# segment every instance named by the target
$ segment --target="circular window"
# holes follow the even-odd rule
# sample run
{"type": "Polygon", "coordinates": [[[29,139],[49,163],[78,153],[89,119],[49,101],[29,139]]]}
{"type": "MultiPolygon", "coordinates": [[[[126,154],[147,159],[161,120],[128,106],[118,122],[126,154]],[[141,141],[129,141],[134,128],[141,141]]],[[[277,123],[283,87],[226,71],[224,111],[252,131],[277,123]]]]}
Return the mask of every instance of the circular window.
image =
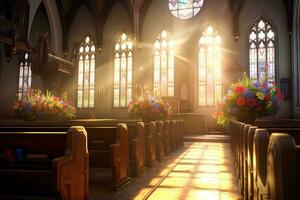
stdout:
{"type": "Polygon", "coordinates": [[[188,19],[198,14],[203,5],[204,0],[169,0],[169,9],[174,16],[180,19],[188,19]]]}

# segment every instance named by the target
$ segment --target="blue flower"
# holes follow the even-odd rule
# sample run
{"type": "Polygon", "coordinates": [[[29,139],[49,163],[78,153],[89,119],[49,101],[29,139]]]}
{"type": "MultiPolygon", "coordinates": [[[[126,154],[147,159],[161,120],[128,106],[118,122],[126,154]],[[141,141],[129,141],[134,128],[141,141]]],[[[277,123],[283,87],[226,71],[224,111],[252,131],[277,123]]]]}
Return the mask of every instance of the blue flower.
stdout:
{"type": "Polygon", "coordinates": [[[255,82],[254,84],[253,82],[253,86],[258,88],[259,86],[260,88],[260,83],[259,82],[255,82]]]}
{"type": "Polygon", "coordinates": [[[244,96],[248,99],[254,98],[255,97],[255,93],[251,92],[253,91],[247,90],[246,91],[244,94],[244,96]]]}

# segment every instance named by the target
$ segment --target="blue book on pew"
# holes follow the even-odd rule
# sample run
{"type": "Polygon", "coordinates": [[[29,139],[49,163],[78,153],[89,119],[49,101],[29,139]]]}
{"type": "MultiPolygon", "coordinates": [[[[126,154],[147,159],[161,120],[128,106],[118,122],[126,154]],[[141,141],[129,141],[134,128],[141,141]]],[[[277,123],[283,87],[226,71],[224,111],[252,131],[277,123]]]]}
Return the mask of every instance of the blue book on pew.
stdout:
{"type": "Polygon", "coordinates": [[[14,155],[17,163],[20,164],[25,164],[27,163],[26,152],[23,148],[17,148],[15,149],[14,150],[14,155]]]}

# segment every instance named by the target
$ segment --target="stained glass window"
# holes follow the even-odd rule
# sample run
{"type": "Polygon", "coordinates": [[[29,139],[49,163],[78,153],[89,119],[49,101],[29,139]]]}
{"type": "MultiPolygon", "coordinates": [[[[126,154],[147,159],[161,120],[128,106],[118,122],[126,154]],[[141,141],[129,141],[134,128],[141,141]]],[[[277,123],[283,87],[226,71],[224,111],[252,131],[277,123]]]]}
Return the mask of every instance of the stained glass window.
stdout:
{"type": "Polygon", "coordinates": [[[169,8],[172,14],[176,17],[180,19],[188,19],[198,14],[203,5],[204,0],[169,0],[169,8]]]}
{"type": "Polygon", "coordinates": [[[174,42],[171,38],[169,33],[167,33],[164,29],[159,35],[156,40],[154,44],[154,94],[160,96],[174,96],[174,42]]]}
{"type": "Polygon", "coordinates": [[[24,55],[23,54],[21,59],[20,57],[19,75],[18,93],[18,98],[21,99],[21,97],[25,95],[29,87],[30,89],[31,87],[32,78],[31,61],[30,54],[26,53],[24,55]]]}
{"type": "Polygon", "coordinates": [[[199,90],[198,102],[199,106],[210,106],[214,105],[220,101],[222,97],[222,63],[221,42],[221,38],[216,30],[210,26],[203,32],[203,33],[199,41],[199,52],[198,81],[198,92],[199,90]]]}
{"type": "Polygon", "coordinates": [[[118,39],[115,45],[114,57],[114,101],[113,103],[114,107],[126,107],[128,104],[132,99],[132,81],[133,53],[133,43],[124,32],[118,39]]]}
{"type": "Polygon", "coordinates": [[[95,47],[94,43],[90,37],[91,36],[86,36],[83,41],[82,41],[78,50],[78,81],[77,102],[77,107],[80,108],[93,108],[94,106],[95,90],[95,47]]]}
{"type": "Polygon", "coordinates": [[[260,18],[260,19],[256,21],[251,29],[249,36],[249,71],[250,77],[253,82],[258,81],[268,81],[272,82],[275,81],[275,34],[274,30],[268,21],[264,18],[260,18]]]}

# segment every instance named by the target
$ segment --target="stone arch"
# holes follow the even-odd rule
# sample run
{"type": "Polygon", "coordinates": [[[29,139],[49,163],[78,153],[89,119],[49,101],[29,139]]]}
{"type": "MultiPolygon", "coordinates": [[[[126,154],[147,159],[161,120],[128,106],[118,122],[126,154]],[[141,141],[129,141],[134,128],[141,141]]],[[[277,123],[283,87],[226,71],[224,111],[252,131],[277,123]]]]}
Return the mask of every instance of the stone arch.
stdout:
{"type": "MultiPolygon", "coordinates": [[[[56,4],[56,1],[42,0],[38,0],[30,3],[30,9],[29,26],[28,28],[29,34],[31,30],[32,23],[38,9],[41,3],[43,3],[45,7],[47,14],[50,26],[51,36],[52,34],[53,45],[54,51],[58,54],[62,55],[62,44],[63,34],[60,16],[59,15],[58,8],[56,4]]],[[[30,33],[27,37],[29,38],[30,33]]]]}

